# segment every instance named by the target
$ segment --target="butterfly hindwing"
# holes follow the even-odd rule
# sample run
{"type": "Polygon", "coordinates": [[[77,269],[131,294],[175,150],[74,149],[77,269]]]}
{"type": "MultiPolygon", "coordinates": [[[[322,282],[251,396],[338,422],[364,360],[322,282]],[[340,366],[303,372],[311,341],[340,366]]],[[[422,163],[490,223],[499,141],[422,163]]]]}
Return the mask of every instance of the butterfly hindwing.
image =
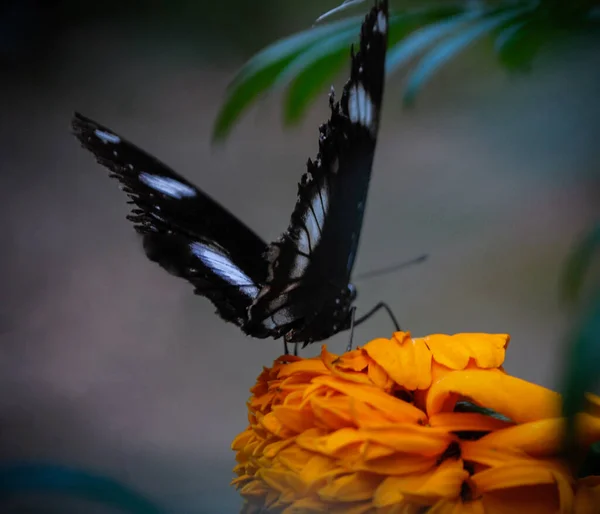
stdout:
{"type": "MultiPolygon", "coordinates": [[[[243,327],[247,320],[247,310],[267,277],[267,264],[263,256],[267,248],[266,243],[236,217],[207,195],[167,166],[109,129],[79,114],[75,114],[72,124],[74,132],[82,146],[94,154],[98,162],[110,170],[111,176],[117,179],[133,205],[132,212],[128,217],[142,236],[146,256],[174,275],[186,279],[195,286],[195,292],[210,299],[224,319],[243,327]]],[[[257,330],[256,337],[265,337],[257,330]]]]}
{"type": "Polygon", "coordinates": [[[349,282],[358,246],[375,150],[383,95],[388,18],[387,1],[377,3],[366,18],[361,30],[360,48],[356,54],[352,51],[351,77],[344,87],[340,102],[334,102],[333,92],[330,98],[331,112],[330,120],[320,128],[319,152],[315,161],[308,160],[307,170],[299,185],[297,202],[288,228],[280,240],[272,243],[269,253],[269,271],[267,283],[250,309],[251,322],[282,333],[293,332],[290,341],[310,341],[323,339],[349,325],[348,310],[353,298],[353,289],[349,282]]]}

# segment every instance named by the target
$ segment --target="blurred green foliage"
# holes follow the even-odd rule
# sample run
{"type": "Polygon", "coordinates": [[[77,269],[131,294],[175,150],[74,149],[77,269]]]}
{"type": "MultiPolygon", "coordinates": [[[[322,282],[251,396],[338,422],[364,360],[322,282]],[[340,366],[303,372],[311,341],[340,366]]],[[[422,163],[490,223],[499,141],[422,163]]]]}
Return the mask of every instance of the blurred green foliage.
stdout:
{"type": "MultiPolygon", "coordinates": [[[[388,74],[397,72],[416,61],[409,72],[403,95],[405,104],[412,103],[421,89],[439,69],[471,44],[486,36],[492,36],[496,54],[501,64],[511,71],[521,71],[529,69],[536,54],[542,46],[575,33],[598,29],[600,25],[600,5],[598,1],[516,0],[490,2],[422,2],[416,5],[399,2],[401,8],[391,9],[387,68],[388,74]]],[[[265,92],[275,89],[288,89],[284,101],[284,121],[289,124],[299,121],[317,95],[343,65],[350,44],[357,41],[363,14],[336,21],[321,23],[307,30],[275,42],[251,58],[239,71],[228,88],[227,96],[215,123],[213,135],[215,142],[224,139],[246,109],[265,92]]],[[[346,3],[348,9],[333,9],[332,16],[359,7],[364,11],[365,3],[355,0],[346,3]]]]}
{"type": "Polygon", "coordinates": [[[0,467],[0,500],[15,496],[16,494],[25,495],[33,493],[37,494],[58,495],[65,494],[83,500],[115,508],[124,513],[131,514],[161,514],[165,512],[149,500],[133,490],[109,477],[104,476],[85,470],[52,463],[32,462],[4,464],[0,467]]]}

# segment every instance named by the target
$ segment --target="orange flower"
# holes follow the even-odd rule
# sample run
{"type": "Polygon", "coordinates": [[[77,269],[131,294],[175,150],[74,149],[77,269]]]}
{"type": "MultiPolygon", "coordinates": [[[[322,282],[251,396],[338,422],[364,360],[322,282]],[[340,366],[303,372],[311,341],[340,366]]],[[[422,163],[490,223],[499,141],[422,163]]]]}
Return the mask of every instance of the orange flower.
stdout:
{"type": "MultiPolygon", "coordinates": [[[[235,439],[231,447],[237,452],[234,484],[245,499],[243,513],[275,512],[284,514],[329,512],[357,514],[482,513],[560,513],[593,514],[600,504],[600,476],[575,479],[558,458],[564,423],[560,416],[560,396],[552,391],[506,374],[502,368],[509,335],[470,334],[438,335],[412,339],[409,333],[398,332],[390,339],[378,339],[341,356],[329,353],[324,345],[320,357],[304,359],[287,355],[279,358],[259,376],[248,404],[250,426],[235,439]]],[[[597,408],[579,415],[577,426],[585,445],[600,440],[600,414],[597,408]]],[[[600,405],[597,398],[589,396],[590,404],[600,405]]]]}

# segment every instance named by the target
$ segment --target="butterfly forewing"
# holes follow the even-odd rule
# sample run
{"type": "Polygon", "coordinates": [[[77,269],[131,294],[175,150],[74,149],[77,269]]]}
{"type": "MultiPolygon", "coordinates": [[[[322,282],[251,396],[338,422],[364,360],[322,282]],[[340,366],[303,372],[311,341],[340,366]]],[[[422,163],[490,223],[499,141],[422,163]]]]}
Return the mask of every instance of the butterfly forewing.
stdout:
{"type": "MultiPolygon", "coordinates": [[[[112,176],[120,182],[133,207],[128,219],[132,221],[136,230],[143,235],[143,243],[147,256],[172,274],[187,280],[195,286],[196,293],[208,297],[215,305],[223,318],[243,327],[247,320],[247,310],[266,280],[267,264],[263,256],[267,248],[266,243],[237,218],[191,183],[164,164],[109,129],[77,113],[72,122],[73,129],[82,146],[94,154],[98,162],[110,170],[112,176]]],[[[256,338],[268,335],[257,331],[256,338]]]]}
{"type": "Polygon", "coordinates": [[[351,77],[344,87],[341,99],[337,104],[331,96],[331,119],[320,128],[319,152],[315,161],[308,160],[307,170],[299,185],[297,202],[288,228],[281,238],[270,246],[267,283],[250,309],[251,324],[261,325],[281,334],[292,333],[288,340],[309,342],[326,338],[349,325],[348,310],[353,297],[349,282],[358,246],[375,150],[382,102],[387,42],[387,2],[381,2],[374,7],[366,18],[361,30],[360,48],[356,54],[352,53],[351,77]]]}
{"type": "Polygon", "coordinates": [[[359,51],[352,53],[350,78],[344,87],[340,101],[330,97],[331,115],[329,121],[320,127],[319,151],[315,161],[310,160],[298,188],[298,199],[287,230],[278,241],[268,245],[242,222],[192,184],[164,164],[107,128],[77,113],[72,121],[74,133],[83,145],[121,184],[133,207],[129,218],[142,236],[146,255],[172,274],[184,278],[194,285],[196,293],[207,297],[212,301],[221,317],[240,326],[244,332],[254,337],[284,337],[288,341],[307,343],[324,339],[350,326],[350,307],[354,297],[354,289],[349,282],[359,242],[377,137],[383,92],[388,17],[387,0],[377,1],[362,25],[359,51]]]}

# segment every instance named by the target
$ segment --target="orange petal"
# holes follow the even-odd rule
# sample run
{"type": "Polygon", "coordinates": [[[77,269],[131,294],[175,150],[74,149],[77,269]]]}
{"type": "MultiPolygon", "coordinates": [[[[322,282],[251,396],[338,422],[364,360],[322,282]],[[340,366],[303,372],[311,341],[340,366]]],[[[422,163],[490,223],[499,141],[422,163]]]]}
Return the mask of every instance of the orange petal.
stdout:
{"type": "Polygon", "coordinates": [[[274,466],[278,466],[299,474],[314,456],[313,452],[305,450],[297,445],[291,445],[291,446],[280,451],[274,464],[274,466]]]}
{"type": "Polygon", "coordinates": [[[559,416],[561,406],[560,395],[550,390],[512,376],[481,370],[470,370],[466,371],[456,371],[448,374],[432,385],[427,398],[426,408],[430,416],[437,414],[448,408],[447,401],[452,399],[452,395],[459,395],[470,399],[477,404],[492,409],[517,422],[525,422],[559,416]]]}
{"type": "Polygon", "coordinates": [[[324,434],[314,430],[306,431],[298,436],[296,442],[301,448],[329,456],[334,456],[338,451],[346,446],[356,443],[364,441],[364,435],[356,429],[348,428],[344,428],[329,434],[324,434]]]}
{"type": "Polygon", "coordinates": [[[424,502],[434,502],[441,498],[455,498],[459,496],[462,484],[468,477],[468,472],[464,470],[462,462],[459,458],[455,460],[447,460],[429,471],[419,474],[400,477],[389,477],[384,480],[375,493],[373,500],[374,506],[378,507],[403,502],[407,497],[413,499],[424,502]]]}
{"type": "Polygon", "coordinates": [[[432,354],[434,361],[441,365],[453,370],[461,370],[465,368],[469,362],[471,355],[468,348],[461,344],[457,344],[457,340],[452,335],[437,334],[422,338],[429,348],[432,354]]]}
{"type": "Polygon", "coordinates": [[[382,477],[371,473],[357,472],[338,477],[334,479],[327,485],[320,489],[318,492],[319,497],[324,500],[334,502],[351,502],[371,499],[374,492],[382,481],[382,477]]]}
{"type": "Polygon", "coordinates": [[[299,433],[314,426],[314,417],[312,411],[308,409],[294,407],[290,407],[285,405],[274,406],[272,413],[267,416],[274,415],[281,424],[290,430],[299,433]]]}
{"type": "Polygon", "coordinates": [[[403,338],[401,343],[395,338],[391,340],[383,339],[376,339],[366,344],[363,349],[373,361],[377,362],[397,384],[411,390],[428,388],[431,383],[431,353],[423,341],[418,339],[403,338]]]}
{"type": "Polygon", "coordinates": [[[490,468],[473,475],[471,479],[481,493],[499,490],[532,485],[549,484],[555,484],[557,480],[556,476],[561,474],[559,467],[555,464],[536,459],[529,462],[520,461],[504,464],[500,466],[490,468]]]}
{"type": "Polygon", "coordinates": [[[231,445],[231,449],[234,451],[239,451],[243,449],[250,441],[254,437],[254,433],[248,429],[236,436],[231,445]]]}
{"type": "Polygon", "coordinates": [[[388,426],[396,421],[388,417],[386,412],[377,409],[365,403],[352,398],[352,412],[355,424],[357,426],[361,428],[375,428],[384,426],[388,426]]]}
{"type": "Polygon", "coordinates": [[[506,448],[500,449],[481,444],[480,441],[461,441],[461,455],[464,461],[485,465],[486,466],[495,467],[518,462],[524,462],[530,464],[533,458],[527,455],[525,452],[511,448],[506,448]]]}
{"type": "MultiPolygon", "coordinates": [[[[432,375],[432,384],[434,384],[446,376],[455,372],[457,370],[453,370],[434,361],[432,361],[431,373],[432,375]]],[[[466,366],[462,371],[471,370],[481,370],[473,360],[470,360],[466,366]]],[[[487,373],[493,373],[506,374],[498,368],[491,368],[486,370],[487,373]]],[[[424,391],[417,391],[417,393],[424,393],[425,401],[428,394],[429,390],[424,391]]],[[[424,403],[419,403],[416,397],[415,402],[421,409],[424,403]]]]}
{"type": "Polygon", "coordinates": [[[289,392],[285,397],[281,405],[292,406],[300,408],[304,405],[302,405],[304,398],[304,390],[306,386],[300,387],[297,385],[290,388],[289,392]]]}
{"type": "Polygon", "coordinates": [[[365,429],[357,431],[362,435],[363,440],[375,442],[394,449],[399,452],[411,454],[417,454],[425,456],[436,456],[442,454],[451,442],[455,440],[454,436],[445,430],[418,425],[406,424],[399,424],[395,426],[365,429]]]}
{"type": "Polygon", "coordinates": [[[469,360],[473,359],[478,367],[483,369],[496,368],[502,365],[505,357],[505,350],[510,339],[508,334],[460,333],[451,336],[442,334],[435,334],[424,338],[433,355],[435,361],[454,370],[461,370],[465,368],[469,360]]]}
{"type": "Polygon", "coordinates": [[[358,348],[356,349],[345,353],[339,356],[336,366],[343,369],[357,371],[364,371],[368,366],[370,360],[362,348],[358,348]]]}
{"type": "Polygon", "coordinates": [[[245,498],[261,497],[266,495],[268,493],[268,489],[266,485],[262,481],[258,480],[253,481],[248,483],[240,490],[240,494],[245,498]]]}
{"type": "Polygon", "coordinates": [[[564,432],[564,420],[560,418],[553,418],[526,423],[488,434],[473,444],[475,445],[486,446],[501,451],[507,449],[516,450],[520,450],[532,456],[545,457],[556,453],[564,432]]]}
{"type": "Polygon", "coordinates": [[[313,375],[318,375],[327,374],[328,371],[324,363],[319,358],[313,358],[309,359],[302,359],[282,365],[278,374],[279,378],[288,377],[295,374],[300,374],[309,377],[313,375]]]}
{"type": "Polygon", "coordinates": [[[385,391],[389,391],[394,383],[385,370],[385,369],[376,362],[372,360],[370,360],[368,367],[367,375],[373,384],[377,387],[385,391]]]}
{"type": "Polygon", "coordinates": [[[349,370],[344,369],[341,365],[341,358],[334,354],[327,352],[326,345],[322,345],[321,356],[320,356],[327,369],[334,375],[352,382],[372,385],[368,375],[359,371],[349,370]]]}
{"type": "MultiPolygon", "coordinates": [[[[522,424],[510,427],[488,434],[477,441],[472,442],[476,446],[486,446],[497,451],[512,450],[519,450],[536,457],[545,457],[557,455],[563,442],[565,431],[565,420],[561,418],[552,418],[522,424]]],[[[586,414],[578,414],[576,418],[576,425],[578,433],[578,439],[584,447],[600,439],[600,419],[586,414]]]]}
{"type": "Polygon", "coordinates": [[[402,476],[425,472],[435,466],[437,459],[434,457],[427,457],[419,455],[396,453],[384,457],[368,460],[361,459],[360,451],[355,450],[339,459],[343,466],[351,470],[372,472],[380,475],[397,476],[402,476]]]}
{"type": "Polygon", "coordinates": [[[468,431],[489,432],[497,430],[504,429],[514,424],[491,416],[475,413],[449,412],[443,412],[429,417],[429,426],[442,428],[449,432],[468,431]]]}
{"type": "Polygon", "coordinates": [[[412,422],[416,423],[424,421],[426,416],[422,411],[411,405],[388,394],[373,386],[361,385],[339,379],[338,377],[324,376],[313,378],[313,384],[318,385],[325,385],[330,388],[362,401],[384,412],[389,419],[401,422],[412,422]]]}
{"type": "Polygon", "coordinates": [[[271,442],[265,447],[263,451],[263,455],[268,458],[271,459],[275,458],[281,451],[289,446],[294,443],[294,438],[279,441],[271,442]]]}
{"type": "Polygon", "coordinates": [[[242,486],[246,484],[250,481],[254,480],[254,477],[250,475],[241,475],[234,479],[230,482],[230,485],[235,486],[237,490],[238,489],[242,486]]]}
{"type": "Polygon", "coordinates": [[[268,392],[260,396],[255,396],[250,398],[249,405],[250,410],[255,411],[257,410],[264,413],[268,412],[268,408],[274,400],[277,394],[273,392],[268,392]]]}
{"type": "Polygon", "coordinates": [[[364,461],[372,460],[392,455],[396,453],[396,450],[387,446],[371,441],[364,441],[360,446],[357,452],[360,456],[359,458],[364,461]]]}
{"type": "Polygon", "coordinates": [[[269,487],[281,493],[286,492],[292,492],[296,497],[300,497],[304,496],[307,489],[305,485],[298,475],[297,473],[288,470],[269,468],[261,468],[257,473],[257,477],[264,481],[269,487]]]}
{"type": "Polygon", "coordinates": [[[279,420],[275,414],[271,412],[272,413],[267,414],[261,418],[260,423],[263,428],[269,432],[283,439],[295,436],[295,432],[294,432],[288,428],[279,420]]]}
{"type": "Polygon", "coordinates": [[[328,398],[321,396],[314,396],[310,398],[310,404],[314,417],[314,425],[318,428],[326,428],[332,430],[337,430],[342,428],[353,427],[355,424],[351,410],[351,404],[353,399],[349,397],[343,396],[332,398],[328,398]]]}

